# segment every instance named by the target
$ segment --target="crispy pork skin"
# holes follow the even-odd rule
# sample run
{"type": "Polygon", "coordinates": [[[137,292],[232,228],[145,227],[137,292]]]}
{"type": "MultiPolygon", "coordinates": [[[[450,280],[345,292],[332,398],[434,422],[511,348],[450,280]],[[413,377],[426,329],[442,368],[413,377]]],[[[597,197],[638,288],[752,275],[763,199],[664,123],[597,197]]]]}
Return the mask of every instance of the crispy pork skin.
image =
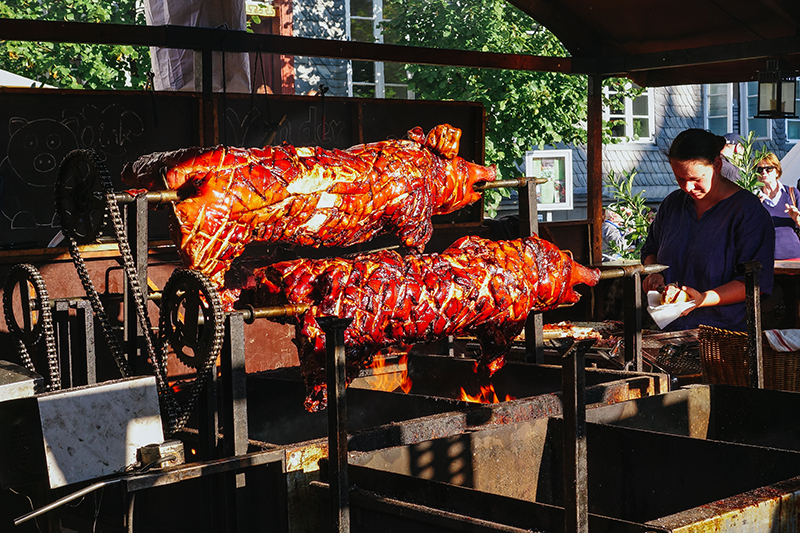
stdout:
{"type": "MultiPolygon", "coordinates": [[[[178,189],[183,200],[174,203],[175,223],[172,236],[179,248],[184,266],[205,273],[218,288],[223,288],[225,271],[250,241],[278,242],[315,246],[347,246],[367,241],[380,234],[393,232],[406,247],[421,252],[432,234],[432,215],[451,213],[480,199],[482,195],[472,189],[476,183],[495,181],[496,168],[477,165],[457,157],[461,131],[444,123],[433,128],[427,135],[418,127],[408,132],[408,140],[392,140],[360,145],[344,150],[284,146],[247,149],[218,147],[209,149],[192,148],[143,156],[123,169],[123,181],[129,186],[151,189],[178,189]]],[[[229,306],[236,294],[223,298],[229,306]]]]}
{"type": "Polygon", "coordinates": [[[309,311],[296,319],[296,343],[308,394],[305,405],[312,412],[326,406],[325,369],[325,337],[316,320],[320,315],[354,319],[344,333],[349,380],[370,363],[374,353],[390,346],[432,341],[451,336],[476,336],[483,347],[479,367],[491,373],[502,367],[513,340],[522,331],[529,312],[551,309],[563,303],[575,303],[581,296],[573,289],[576,284],[596,285],[600,271],[583,267],[553,244],[535,237],[510,241],[491,241],[475,236],[466,236],[440,254],[402,256],[393,251],[382,251],[349,258],[302,259],[277,263],[255,270],[256,287],[249,296],[257,306],[311,303],[309,311]]]}

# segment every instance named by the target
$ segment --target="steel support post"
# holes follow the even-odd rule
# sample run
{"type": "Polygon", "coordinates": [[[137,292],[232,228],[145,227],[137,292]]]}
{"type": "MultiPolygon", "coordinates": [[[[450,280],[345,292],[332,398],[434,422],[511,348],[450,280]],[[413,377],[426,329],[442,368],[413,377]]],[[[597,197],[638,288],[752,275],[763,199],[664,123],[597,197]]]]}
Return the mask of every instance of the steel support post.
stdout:
{"type": "Polygon", "coordinates": [[[745,276],[748,343],[749,386],[753,388],[764,388],[761,315],[759,274],[762,266],[757,260],[737,265],[736,269],[737,273],[745,276]]]}
{"type": "Polygon", "coordinates": [[[69,308],[69,301],[65,299],[58,299],[53,301],[52,316],[61,376],[61,382],[62,388],[67,389],[80,385],[77,378],[74,357],[72,339],[74,333],[70,319],[69,308]]]}
{"type": "Polygon", "coordinates": [[[94,335],[94,317],[90,302],[84,299],[55,299],[53,303],[53,308],[52,312],[57,350],[62,378],[62,388],[70,388],[78,386],[97,384],[96,358],[94,335]],[[70,309],[76,309],[76,316],[71,316],[70,309]]]}
{"type": "MultiPolygon", "coordinates": [[[[148,294],[147,275],[148,251],[148,203],[145,194],[140,194],[135,197],[132,202],[124,204],[124,215],[126,223],[126,235],[131,246],[131,250],[142,292],[146,303],[148,294]]],[[[140,375],[151,370],[147,362],[147,355],[143,336],[146,334],[139,323],[137,314],[136,303],[126,276],[124,276],[124,286],[123,309],[125,319],[124,342],[130,367],[133,375],[140,375]]]]}
{"type": "Polygon", "coordinates": [[[94,329],[94,316],[90,301],[85,299],[80,299],[71,301],[71,306],[76,310],[75,325],[73,329],[74,334],[73,353],[80,353],[83,358],[83,369],[86,377],[85,384],[89,385],[93,385],[97,383],[97,370],[95,344],[94,329]]]}
{"type": "Polygon", "coordinates": [[[595,340],[579,340],[574,342],[562,358],[563,414],[563,454],[565,533],[588,533],[588,489],[586,423],[585,410],[586,406],[585,393],[585,353],[593,344],[595,340]]]}
{"type": "Polygon", "coordinates": [[[195,90],[201,89],[202,93],[202,126],[201,139],[205,146],[212,146],[217,144],[218,134],[217,112],[214,106],[213,89],[213,52],[210,48],[206,48],[201,51],[201,61],[199,66],[195,60],[195,90]],[[200,76],[196,76],[199,72],[200,76]]]}
{"type": "Polygon", "coordinates": [[[327,405],[328,415],[328,445],[331,513],[332,523],[332,531],[338,533],[348,533],[350,529],[348,464],[347,437],[346,373],[345,358],[344,332],[351,322],[352,318],[318,317],[318,322],[326,337],[327,405]]]}
{"type": "Polygon", "coordinates": [[[624,279],[624,355],[625,368],[630,370],[632,365],[634,371],[641,372],[643,367],[642,358],[642,292],[641,277],[639,272],[635,272],[624,279]]]}
{"type": "Polygon", "coordinates": [[[222,393],[221,420],[221,431],[223,435],[223,456],[245,455],[248,450],[248,436],[246,390],[245,349],[244,320],[242,313],[235,312],[227,314],[225,336],[222,347],[220,376],[222,393]]]}
{"type": "MultiPolygon", "coordinates": [[[[536,182],[530,182],[518,188],[520,228],[520,238],[524,238],[539,234],[536,182]]],[[[529,313],[525,327],[526,349],[526,362],[540,364],[544,363],[543,332],[543,317],[540,312],[529,313]]]]}
{"type": "MultiPolygon", "coordinates": [[[[220,367],[221,406],[220,410],[223,456],[228,457],[245,455],[248,451],[248,430],[246,384],[244,316],[242,312],[227,313],[225,327],[225,335],[221,352],[220,367]]],[[[220,476],[224,485],[227,526],[229,532],[243,533],[249,530],[246,520],[247,502],[245,498],[246,476],[244,472],[234,472],[220,476]]]]}

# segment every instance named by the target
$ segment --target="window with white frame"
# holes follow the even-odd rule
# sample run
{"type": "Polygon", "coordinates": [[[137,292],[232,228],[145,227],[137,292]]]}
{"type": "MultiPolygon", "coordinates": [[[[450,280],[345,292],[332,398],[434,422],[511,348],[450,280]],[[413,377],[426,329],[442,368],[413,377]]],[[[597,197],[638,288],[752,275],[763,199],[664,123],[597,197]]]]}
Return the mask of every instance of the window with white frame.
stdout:
{"type": "Polygon", "coordinates": [[[704,104],[706,128],[716,134],[721,136],[733,130],[733,85],[729,83],[722,83],[718,84],[709,84],[705,86],[704,104]]]}
{"type": "MultiPolygon", "coordinates": [[[[626,97],[604,110],[604,120],[616,122],[612,128],[611,137],[626,139],[628,141],[653,142],[653,101],[651,88],[646,88],[639,96],[632,98],[626,97]]],[[[613,96],[617,91],[606,87],[607,96],[613,96]]]]}
{"type": "MultiPolygon", "coordinates": [[[[408,89],[407,74],[401,64],[351,60],[348,72],[348,91],[351,96],[362,97],[393,98],[406,99],[414,97],[408,89]]],[[[381,28],[381,22],[391,19],[392,10],[399,5],[399,0],[349,0],[346,4],[348,8],[348,17],[347,32],[350,40],[364,42],[386,42],[381,28]]]]}
{"type": "Polygon", "coordinates": [[[748,132],[753,131],[755,139],[767,139],[771,138],[771,119],[760,119],[752,118],[757,115],[758,109],[758,82],[754,81],[743,84],[747,104],[742,122],[744,126],[741,131],[746,132],[742,135],[746,138],[748,132]]]}
{"type": "MultiPolygon", "coordinates": [[[[786,119],[786,134],[788,142],[796,142],[800,141],[800,119],[786,119]]],[[[800,84],[796,84],[795,101],[795,109],[800,109],[800,84]]]]}

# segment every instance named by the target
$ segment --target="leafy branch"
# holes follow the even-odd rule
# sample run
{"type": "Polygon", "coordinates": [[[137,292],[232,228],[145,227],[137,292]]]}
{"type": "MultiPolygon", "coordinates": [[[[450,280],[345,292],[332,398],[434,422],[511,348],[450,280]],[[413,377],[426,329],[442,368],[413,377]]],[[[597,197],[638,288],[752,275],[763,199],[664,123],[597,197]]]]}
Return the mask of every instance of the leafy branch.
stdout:
{"type": "Polygon", "coordinates": [[[770,152],[764,145],[761,149],[755,149],[754,145],[755,137],[755,132],[750,131],[747,138],[741,138],[740,143],[741,149],[734,152],[730,158],[731,162],[739,169],[740,177],[736,183],[748,191],[755,193],[764,185],[760,180],[760,176],[756,169],[756,165],[770,152]]]}
{"type": "Polygon", "coordinates": [[[624,171],[618,177],[613,170],[608,173],[605,182],[612,190],[613,201],[606,209],[614,213],[619,221],[618,225],[627,243],[626,247],[622,248],[613,242],[609,243],[613,251],[624,259],[639,259],[650,225],[654,218],[654,211],[645,204],[644,190],[634,194],[633,189],[635,177],[639,172],[634,169],[630,171],[624,171]]]}

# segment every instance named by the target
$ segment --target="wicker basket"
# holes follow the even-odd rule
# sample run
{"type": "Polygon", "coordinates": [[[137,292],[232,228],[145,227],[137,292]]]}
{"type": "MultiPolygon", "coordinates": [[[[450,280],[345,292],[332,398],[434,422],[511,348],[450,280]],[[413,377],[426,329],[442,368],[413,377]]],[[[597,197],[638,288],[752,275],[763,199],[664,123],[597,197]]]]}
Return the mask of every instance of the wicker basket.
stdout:
{"type": "MultiPolygon", "coordinates": [[[[749,386],[748,353],[748,338],[746,333],[730,331],[700,324],[698,337],[700,342],[700,349],[703,379],[705,383],[749,386]]],[[[765,388],[777,390],[800,391],[800,351],[788,352],[779,352],[774,350],[767,341],[766,337],[762,337],[762,350],[765,388]]]]}

